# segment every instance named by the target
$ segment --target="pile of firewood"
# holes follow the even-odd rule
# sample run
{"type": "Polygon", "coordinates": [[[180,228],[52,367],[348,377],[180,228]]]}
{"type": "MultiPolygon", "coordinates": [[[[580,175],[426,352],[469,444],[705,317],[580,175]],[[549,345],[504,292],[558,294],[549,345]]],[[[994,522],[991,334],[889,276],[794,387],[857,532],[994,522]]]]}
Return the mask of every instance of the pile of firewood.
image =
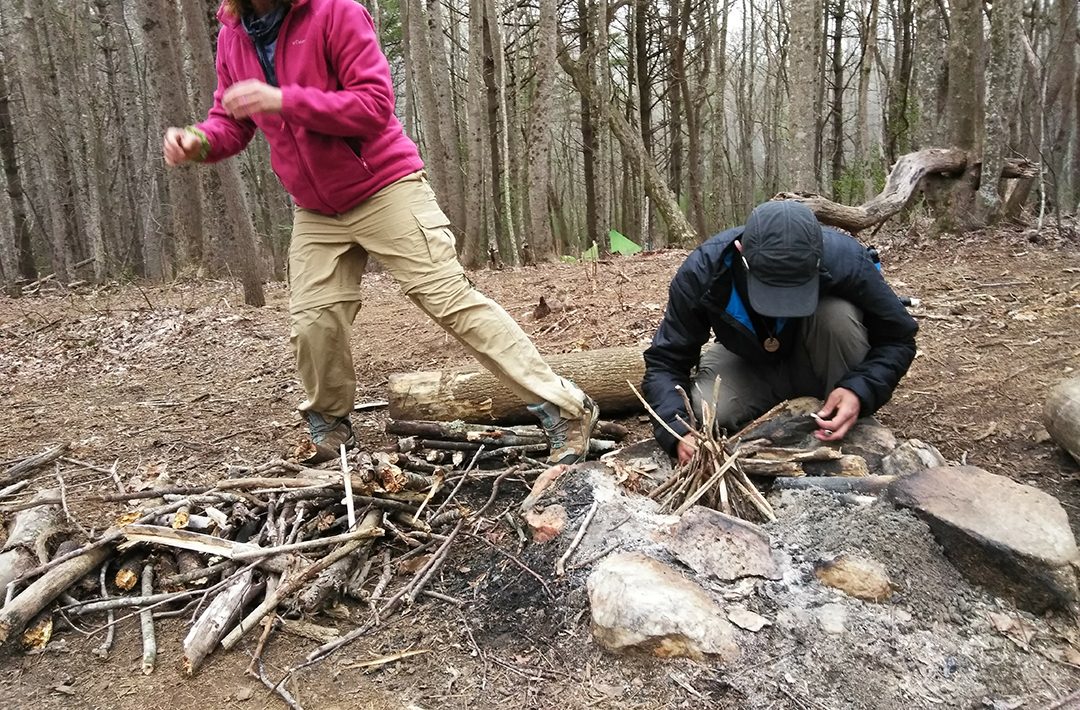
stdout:
{"type": "MultiPolygon", "coordinates": [[[[495,502],[500,482],[508,476],[528,477],[545,469],[546,444],[537,428],[495,429],[489,427],[425,422],[390,422],[388,432],[403,436],[398,452],[343,452],[340,460],[312,469],[281,458],[257,467],[231,467],[215,485],[177,486],[162,478],[148,490],[128,491],[112,469],[117,494],[86,496],[71,492],[60,474],[49,479],[48,464],[68,461],[65,445],[15,463],[0,475],[0,502],[14,517],[0,560],[0,588],[6,595],[0,614],[0,642],[42,647],[50,638],[53,618],[101,621],[90,630],[103,636],[96,654],[107,658],[117,620],[139,616],[144,644],[143,672],[152,673],[156,663],[155,619],[178,615],[192,619],[183,643],[182,667],[193,675],[217,645],[229,650],[254,629],[262,631],[249,671],[293,704],[284,688],[262,675],[261,650],[272,631],[281,628],[322,642],[301,665],[317,662],[423,595],[455,604],[463,602],[428,588],[467,523],[476,523],[495,502]],[[67,504],[74,498],[127,504],[132,508],[103,533],[95,535],[79,526],[67,504]],[[300,620],[332,606],[343,594],[369,607],[369,619],[347,634],[300,620]],[[464,502],[463,484],[486,479],[491,484],[486,503],[473,510],[464,502]],[[54,549],[54,539],[74,527],[82,529],[83,544],[67,540],[54,549]],[[48,490],[29,491],[29,483],[49,480],[48,490]]],[[[605,425],[607,434],[620,438],[627,432],[619,426],[605,425]]],[[[597,440],[596,452],[614,448],[612,440],[597,440]]],[[[107,475],[111,470],[82,464],[107,475]]]]}

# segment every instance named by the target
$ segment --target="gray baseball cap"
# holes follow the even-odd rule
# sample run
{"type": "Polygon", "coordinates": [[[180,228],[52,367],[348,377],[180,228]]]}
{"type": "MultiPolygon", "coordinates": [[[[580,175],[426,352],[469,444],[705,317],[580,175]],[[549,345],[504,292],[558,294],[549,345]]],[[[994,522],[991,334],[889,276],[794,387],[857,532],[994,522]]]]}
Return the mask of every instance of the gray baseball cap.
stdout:
{"type": "Polygon", "coordinates": [[[769,317],[797,318],[809,316],[816,310],[819,291],[819,270],[823,252],[823,239],[821,226],[813,212],[803,204],[791,201],[776,201],[762,204],[755,208],[748,219],[741,239],[742,253],[747,269],[747,288],[750,305],[757,313],[769,317]]]}

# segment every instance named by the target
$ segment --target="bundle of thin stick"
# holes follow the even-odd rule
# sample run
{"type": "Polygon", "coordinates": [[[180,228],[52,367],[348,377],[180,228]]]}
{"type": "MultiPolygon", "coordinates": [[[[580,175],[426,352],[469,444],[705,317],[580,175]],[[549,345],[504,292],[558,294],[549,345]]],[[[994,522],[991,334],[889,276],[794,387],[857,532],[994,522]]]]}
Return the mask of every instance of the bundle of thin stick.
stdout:
{"type": "Polygon", "coordinates": [[[106,613],[109,619],[89,632],[106,634],[98,654],[107,657],[119,609],[141,618],[144,637],[144,671],[152,672],[156,661],[155,618],[188,615],[192,622],[183,643],[182,667],[192,675],[218,644],[229,650],[258,625],[263,629],[249,670],[294,707],[299,707],[284,688],[263,676],[260,658],[267,637],[278,627],[325,643],[308,660],[318,660],[379,624],[395,611],[423,596],[458,604],[462,601],[428,589],[467,521],[478,521],[495,501],[501,481],[530,469],[527,462],[499,470],[474,471],[483,450],[478,448],[462,471],[436,467],[421,473],[400,468],[398,454],[341,451],[340,469],[310,469],[279,459],[257,467],[231,469],[230,476],[211,486],[157,487],[149,490],[81,497],[76,500],[136,503],[140,509],[128,512],[103,534],[91,536],[81,545],[66,541],[46,560],[56,529],[63,529],[67,503],[54,488],[19,506],[0,564],[0,578],[8,597],[0,613],[0,643],[15,642],[29,622],[59,599],[56,611],[73,626],[89,614],[106,613]],[[349,634],[299,621],[296,617],[327,609],[343,593],[370,606],[371,619],[349,634]],[[486,504],[472,512],[457,497],[465,481],[490,479],[491,490],[486,504]]]}
{"type": "MultiPolygon", "coordinates": [[[[671,476],[649,493],[651,499],[660,500],[660,510],[680,515],[694,505],[702,505],[747,519],[758,516],[770,521],[775,520],[775,515],[769,503],[742,469],[739,450],[729,447],[730,441],[738,441],[740,435],[727,439],[715,423],[715,409],[703,398],[701,404],[702,422],[699,428],[688,396],[682,387],[677,387],[690,418],[689,422],[678,418],[694,441],[694,455],[688,463],[678,465],[671,476]]],[[[661,419],[629,380],[628,383],[652,417],[677,439],[684,438],[661,419]]],[[[712,402],[718,397],[720,380],[716,379],[712,402]]]]}

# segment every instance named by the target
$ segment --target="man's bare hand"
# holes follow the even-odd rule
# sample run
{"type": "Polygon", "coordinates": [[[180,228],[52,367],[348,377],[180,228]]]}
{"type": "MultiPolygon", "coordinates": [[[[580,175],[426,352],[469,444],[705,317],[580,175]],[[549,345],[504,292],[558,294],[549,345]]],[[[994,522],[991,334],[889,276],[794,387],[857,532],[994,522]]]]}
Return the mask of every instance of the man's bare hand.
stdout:
{"type": "Polygon", "coordinates": [[[178,165],[193,159],[201,152],[203,145],[201,137],[182,128],[170,127],[165,132],[163,144],[163,154],[167,165],[172,166],[178,165]]]}
{"type": "Polygon", "coordinates": [[[225,92],[222,100],[224,109],[230,117],[237,119],[244,119],[256,114],[276,114],[281,111],[282,103],[282,93],[280,88],[274,87],[256,79],[249,79],[232,84],[225,92]]]}
{"type": "Polygon", "coordinates": [[[821,441],[836,441],[842,439],[858,419],[860,410],[859,400],[855,393],[845,388],[836,388],[829,395],[823,406],[815,415],[820,429],[814,432],[814,436],[821,441]]]}
{"type": "Polygon", "coordinates": [[[696,450],[692,435],[687,435],[678,441],[677,451],[679,464],[684,465],[690,462],[696,450]]]}

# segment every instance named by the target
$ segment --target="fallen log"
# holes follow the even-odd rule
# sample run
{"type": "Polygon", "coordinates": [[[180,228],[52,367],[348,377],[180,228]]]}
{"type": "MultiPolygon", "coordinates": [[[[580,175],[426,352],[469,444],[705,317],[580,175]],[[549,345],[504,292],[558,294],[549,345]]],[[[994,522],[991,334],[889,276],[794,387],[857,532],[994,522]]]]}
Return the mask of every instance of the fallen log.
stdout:
{"type": "Polygon", "coordinates": [[[1043,411],[1043,423],[1051,437],[1075,459],[1080,463],[1080,377],[1074,377],[1059,383],[1052,388],[1044,404],[1043,411]]]}
{"type": "MultiPolygon", "coordinates": [[[[862,205],[856,206],[842,205],[817,194],[781,192],[772,199],[796,201],[804,204],[812,210],[822,224],[841,228],[853,233],[875,226],[897,213],[907,204],[924,177],[931,174],[960,175],[966,171],[973,159],[976,166],[982,162],[960,149],[943,149],[934,148],[911,153],[900,157],[890,172],[883,191],[862,205]]],[[[1004,163],[1001,178],[1034,178],[1038,173],[1039,167],[1037,163],[1021,159],[1012,159],[1004,163]]]]}
{"type": "MultiPolygon", "coordinates": [[[[535,423],[536,419],[513,392],[480,366],[476,365],[452,370],[394,374],[389,377],[389,416],[396,420],[470,421],[474,422],[535,423]]],[[[546,359],[556,373],[573,381],[598,404],[603,416],[641,412],[641,404],[627,385],[626,380],[639,382],[645,374],[641,348],[619,347],[550,356],[546,359]]]]}
{"type": "MultiPolygon", "coordinates": [[[[29,571],[35,566],[48,561],[47,546],[51,538],[63,529],[63,519],[60,505],[53,503],[26,509],[18,513],[0,557],[0,589],[6,588],[7,584],[29,571]]],[[[35,497],[35,501],[57,498],[58,490],[46,490],[38,493],[35,497]]]]}
{"type": "Polygon", "coordinates": [[[82,554],[57,565],[46,572],[0,610],[0,646],[4,645],[11,639],[17,637],[28,622],[72,584],[87,574],[111,555],[112,551],[108,545],[102,545],[90,548],[82,554]]]}

